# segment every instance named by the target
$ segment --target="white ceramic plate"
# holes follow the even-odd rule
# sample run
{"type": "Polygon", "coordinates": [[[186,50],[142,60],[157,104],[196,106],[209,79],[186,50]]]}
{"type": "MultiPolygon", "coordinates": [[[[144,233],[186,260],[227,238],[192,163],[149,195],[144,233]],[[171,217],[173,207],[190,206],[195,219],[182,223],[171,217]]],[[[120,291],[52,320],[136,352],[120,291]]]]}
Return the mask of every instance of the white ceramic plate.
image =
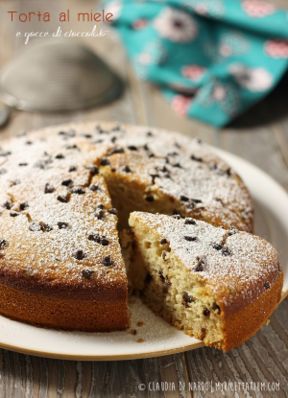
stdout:
{"type": "MultiPolygon", "coordinates": [[[[5,318],[0,316],[0,347],[33,355],[65,359],[92,360],[107,360],[130,359],[153,357],[180,352],[201,347],[202,343],[169,325],[160,318],[156,316],[137,299],[131,299],[130,308],[132,317],[130,330],[122,332],[98,333],[66,332],[35,327],[5,318]]],[[[282,298],[288,295],[288,199],[288,194],[273,179],[251,164],[229,153],[218,150],[219,155],[223,157],[243,178],[253,196],[256,210],[256,233],[267,239],[278,249],[285,276],[282,298]]]]}

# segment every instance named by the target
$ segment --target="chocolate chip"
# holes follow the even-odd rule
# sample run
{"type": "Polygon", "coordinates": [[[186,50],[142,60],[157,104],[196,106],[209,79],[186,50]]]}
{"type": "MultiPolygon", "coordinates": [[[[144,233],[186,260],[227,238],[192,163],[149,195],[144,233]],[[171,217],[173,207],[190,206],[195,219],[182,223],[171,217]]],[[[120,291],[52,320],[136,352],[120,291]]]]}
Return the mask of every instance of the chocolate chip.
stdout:
{"type": "Polygon", "coordinates": [[[59,131],[58,134],[64,136],[66,138],[72,138],[76,136],[76,132],[73,130],[69,130],[71,131],[59,131]]]}
{"type": "Polygon", "coordinates": [[[16,217],[19,216],[19,213],[18,213],[14,211],[13,211],[11,212],[10,213],[11,218],[12,217],[16,217]]]}
{"type": "Polygon", "coordinates": [[[271,286],[269,282],[267,280],[264,284],[264,288],[267,289],[269,289],[271,286]]]}
{"type": "Polygon", "coordinates": [[[155,183],[156,178],[160,178],[160,175],[156,173],[157,174],[150,174],[150,176],[152,179],[152,184],[156,184],[155,183]]]}
{"type": "Polygon", "coordinates": [[[222,255],[227,256],[233,255],[232,254],[231,250],[227,247],[223,247],[222,250],[222,255]]]}
{"type": "Polygon", "coordinates": [[[101,244],[101,245],[105,246],[109,245],[109,240],[104,237],[102,237],[100,242],[101,244]]]}
{"type": "Polygon", "coordinates": [[[200,199],[196,199],[194,198],[190,200],[192,201],[192,202],[196,204],[201,203],[202,203],[202,200],[200,199]]]}
{"type": "Polygon", "coordinates": [[[56,190],[55,189],[50,183],[46,183],[45,185],[44,192],[46,194],[52,193],[56,190]]]}
{"type": "Polygon", "coordinates": [[[196,258],[197,262],[197,264],[194,270],[196,272],[200,272],[204,271],[204,267],[206,266],[206,261],[204,257],[197,256],[196,258]]]}
{"type": "Polygon", "coordinates": [[[123,171],[127,173],[131,173],[132,172],[131,168],[127,165],[125,167],[124,165],[123,171]]]}
{"type": "Polygon", "coordinates": [[[70,166],[68,171],[71,172],[77,171],[77,167],[75,166],[70,166]]]}
{"type": "Polygon", "coordinates": [[[149,130],[146,134],[147,137],[152,137],[153,135],[154,134],[150,131],[149,130]]]}
{"type": "Polygon", "coordinates": [[[77,250],[73,255],[74,258],[78,260],[83,260],[86,256],[83,250],[77,250]]]}
{"type": "Polygon", "coordinates": [[[73,183],[72,179],[69,179],[62,181],[61,185],[65,186],[70,187],[74,184],[73,183]]]}
{"type": "Polygon", "coordinates": [[[163,245],[168,243],[167,239],[163,238],[165,239],[161,239],[160,241],[160,245],[161,243],[163,245]]]}
{"type": "Polygon", "coordinates": [[[189,217],[187,218],[185,218],[184,224],[189,225],[196,225],[196,224],[195,220],[189,217]]]}
{"type": "Polygon", "coordinates": [[[169,174],[169,169],[165,166],[161,167],[163,168],[159,168],[159,171],[165,173],[167,173],[168,172],[169,174]]]}
{"type": "Polygon", "coordinates": [[[86,279],[91,279],[92,276],[94,272],[93,270],[85,269],[83,270],[82,271],[82,276],[86,279]]]}
{"type": "Polygon", "coordinates": [[[189,200],[189,198],[187,196],[183,195],[181,195],[180,198],[180,200],[184,202],[188,202],[189,200]]]}
{"type": "Polygon", "coordinates": [[[212,246],[214,249],[220,251],[218,250],[222,250],[222,245],[217,243],[213,243],[212,246]]]}
{"type": "Polygon", "coordinates": [[[69,201],[69,196],[67,195],[59,195],[56,197],[58,198],[56,199],[62,203],[68,203],[69,201]]]}
{"type": "Polygon", "coordinates": [[[98,234],[92,233],[88,235],[88,240],[93,241],[99,243],[100,243],[101,239],[100,235],[98,234]]]}
{"type": "Polygon", "coordinates": [[[153,202],[155,200],[153,195],[147,195],[145,198],[146,201],[149,202],[153,202]]]}
{"type": "Polygon", "coordinates": [[[24,162],[20,162],[18,165],[21,167],[29,166],[28,165],[28,163],[24,162]]]}
{"type": "Polygon", "coordinates": [[[99,186],[95,184],[91,184],[93,185],[90,185],[89,189],[93,192],[95,192],[99,190],[99,186]]]}
{"type": "Polygon", "coordinates": [[[118,212],[116,208],[112,208],[108,210],[109,213],[115,215],[117,215],[118,212]]]}
{"type": "Polygon", "coordinates": [[[237,229],[232,229],[228,231],[227,235],[230,236],[231,236],[237,233],[238,232],[237,229]]]}
{"type": "Polygon", "coordinates": [[[8,245],[8,243],[5,239],[1,239],[0,242],[0,250],[1,250],[5,249],[8,245]]]}
{"type": "Polygon", "coordinates": [[[37,222],[33,222],[29,224],[29,230],[33,232],[39,231],[46,232],[50,232],[53,228],[47,224],[43,222],[35,223],[37,222]]]}
{"type": "Polygon", "coordinates": [[[178,162],[176,163],[171,165],[172,167],[179,168],[183,168],[182,165],[178,162]]]}
{"type": "Polygon", "coordinates": [[[183,293],[182,300],[182,304],[187,308],[189,307],[189,303],[190,304],[196,301],[196,300],[193,296],[189,295],[186,291],[183,293]]]}
{"type": "Polygon", "coordinates": [[[173,157],[178,156],[178,152],[174,151],[170,152],[166,155],[168,156],[172,156],[173,157]]]}
{"type": "Polygon", "coordinates": [[[197,241],[197,237],[193,236],[184,236],[184,239],[187,241],[191,241],[189,242],[196,241],[197,241]]]}
{"type": "Polygon", "coordinates": [[[115,136],[114,135],[111,139],[111,142],[114,143],[117,141],[117,137],[115,136]]]}
{"type": "Polygon", "coordinates": [[[197,155],[192,154],[190,158],[191,158],[191,160],[199,162],[203,162],[203,159],[200,157],[195,156],[197,155]]]}
{"type": "Polygon", "coordinates": [[[102,166],[106,166],[111,164],[110,163],[108,159],[106,158],[102,158],[100,161],[100,165],[102,166]]]}
{"type": "Polygon", "coordinates": [[[4,202],[2,206],[7,209],[10,210],[12,208],[13,204],[11,202],[7,201],[5,202],[4,202]]]}
{"type": "Polygon", "coordinates": [[[124,148],[118,147],[113,148],[109,153],[109,157],[110,156],[114,154],[119,154],[124,153],[124,148]]]}
{"type": "Polygon", "coordinates": [[[85,190],[79,187],[72,190],[73,195],[74,194],[76,194],[80,195],[85,194],[85,190]]]}
{"type": "Polygon", "coordinates": [[[230,177],[232,174],[231,168],[230,167],[225,170],[221,169],[218,169],[218,167],[215,163],[214,168],[214,170],[216,170],[218,175],[230,177]]]}
{"type": "Polygon", "coordinates": [[[181,219],[181,215],[179,214],[173,214],[172,217],[177,220],[180,220],[181,219]]]}
{"type": "Polygon", "coordinates": [[[69,224],[65,222],[58,222],[57,225],[59,229],[67,229],[69,226],[69,224]]]}
{"type": "Polygon", "coordinates": [[[79,147],[75,144],[71,145],[66,145],[65,149],[66,148],[68,150],[79,150],[80,151],[79,147]]]}
{"type": "Polygon", "coordinates": [[[41,228],[42,231],[45,232],[49,232],[54,229],[52,228],[54,227],[52,227],[47,224],[43,222],[40,222],[39,224],[41,228]]]}
{"type": "Polygon", "coordinates": [[[204,316],[209,317],[210,315],[210,310],[208,308],[204,308],[203,313],[204,316]]]}
{"type": "Polygon", "coordinates": [[[100,220],[101,218],[102,220],[104,216],[104,212],[103,209],[99,208],[95,210],[95,217],[100,220]]]}
{"type": "Polygon", "coordinates": [[[24,143],[27,145],[32,145],[32,141],[29,140],[24,143]]]}
{"type": "Polygon", "coordinates": [[[87,139],[91,139],[92,137],[92,135],[90,134],[83,134],[82,136],[87,139]]]}
{"type": "Polygon", "coordinates": [[[29,207],[28,203],[26,202],[22,202],[24,203],[20,203],[19,208],[20,211],[23,211],[29,207]]]}
{"type": "Polygon", "coordinates": [[[222,313],[221,312],[221,310],[219,306],[214,302],[212,306],[212,310],[218,314],[222,313]]]}
{"type": "Polygon", "coordinates": [[[56,159],[64,159],[65,158],[63,154],[60,153],[56,155],[55,158],[56,159]]]}
{"type": "Polygon", "coordinates": [[[131,151],[138,151],[138,148],[137,147],[133,145],[129,145],[127,148],[131,151]]]}
{"type": "Polygon", "coordinates": [[[107,257],[104,257],[102,262],[104,266],[109,266],[113,265],[113,261],[111,260],[110,256],[105,256],[107,257]]]}
{"type": "Polygon", "coordinates": [[[93,176],[98,175],[99,173],[99,168],[95,166],[91,166],[93,167],[89,167],[90,175],[93,176]]]}
{"type": "Polygon", "coordinates": [[[88,240],[93,241],[102,245],[105,246],[109,245],[109,240],[104,236],[101,237],[99,234],[92,233],[88,235],[88,240]]]}

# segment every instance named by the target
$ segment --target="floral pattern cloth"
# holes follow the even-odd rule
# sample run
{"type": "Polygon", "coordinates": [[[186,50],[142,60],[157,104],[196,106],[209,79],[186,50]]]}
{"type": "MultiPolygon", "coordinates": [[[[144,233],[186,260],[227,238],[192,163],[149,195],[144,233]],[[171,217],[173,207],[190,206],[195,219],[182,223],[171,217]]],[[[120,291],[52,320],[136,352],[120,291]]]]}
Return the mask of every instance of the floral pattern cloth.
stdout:
{"type": "Polygon", "coordinates": [[[159,85],[172,106],[179,114],[197,118],[216,127],[222,127],[262,98],[275,87],[287,69],[288,63],[288,12],[276,9],[274,5],[263,0],[153,0],[146,1],[135,0],[113,0],[106,3],[106,10],[113,12],[113,24],[120,34],[134,67],[140,77],[159,85]]]}

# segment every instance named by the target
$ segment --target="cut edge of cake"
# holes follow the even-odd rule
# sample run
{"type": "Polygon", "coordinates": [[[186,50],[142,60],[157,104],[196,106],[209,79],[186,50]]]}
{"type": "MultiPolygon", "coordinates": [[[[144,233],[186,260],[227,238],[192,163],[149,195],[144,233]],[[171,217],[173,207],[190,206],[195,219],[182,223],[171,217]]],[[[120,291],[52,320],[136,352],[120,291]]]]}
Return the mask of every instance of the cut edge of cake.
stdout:
{"type": "Polygon", "coordinates": [[[266,322],[279,302],[283,281],[283,275],[280,269],[276,250],[266,241],[248,233],[237,231],[226,231],[201,221],[185,218],[138,212],[133,212],[130,216],[129,223],[134,235],[134,244],[136,248],[128,272],[133,285],[141,294],[145,303],[156,313],[184,332],[203,341],[205,345],[214,347],[227,351],[240,345],[257,332],[266,322]],[[246,259],[248,249],[253,249],[255,253],[246,259]],[[241,244],[247,244],[241,253],[241,244]],[[227,272],[220,267],[228,267],[227,272]]]}

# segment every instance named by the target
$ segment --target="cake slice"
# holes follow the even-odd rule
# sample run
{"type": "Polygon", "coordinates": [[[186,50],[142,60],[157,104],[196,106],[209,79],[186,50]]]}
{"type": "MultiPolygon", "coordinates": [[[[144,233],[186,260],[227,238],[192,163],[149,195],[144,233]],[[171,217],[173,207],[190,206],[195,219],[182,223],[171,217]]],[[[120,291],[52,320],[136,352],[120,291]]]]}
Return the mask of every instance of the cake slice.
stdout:
{"type": "Polygon", "coordinates": [[[283,278],[276,250],[266,241],[254,235],[236,230],[227,230],[190,218],[135,212],[130,215],[129,223],[134,234],[136,250],[129,271],[132,282],[141,292],[145,301],[155,312],[186,333],[202,340],[207,345],[216,347],[225,351],[238,346],[254,334],[265,323],[280,300],[283,278]]]}

